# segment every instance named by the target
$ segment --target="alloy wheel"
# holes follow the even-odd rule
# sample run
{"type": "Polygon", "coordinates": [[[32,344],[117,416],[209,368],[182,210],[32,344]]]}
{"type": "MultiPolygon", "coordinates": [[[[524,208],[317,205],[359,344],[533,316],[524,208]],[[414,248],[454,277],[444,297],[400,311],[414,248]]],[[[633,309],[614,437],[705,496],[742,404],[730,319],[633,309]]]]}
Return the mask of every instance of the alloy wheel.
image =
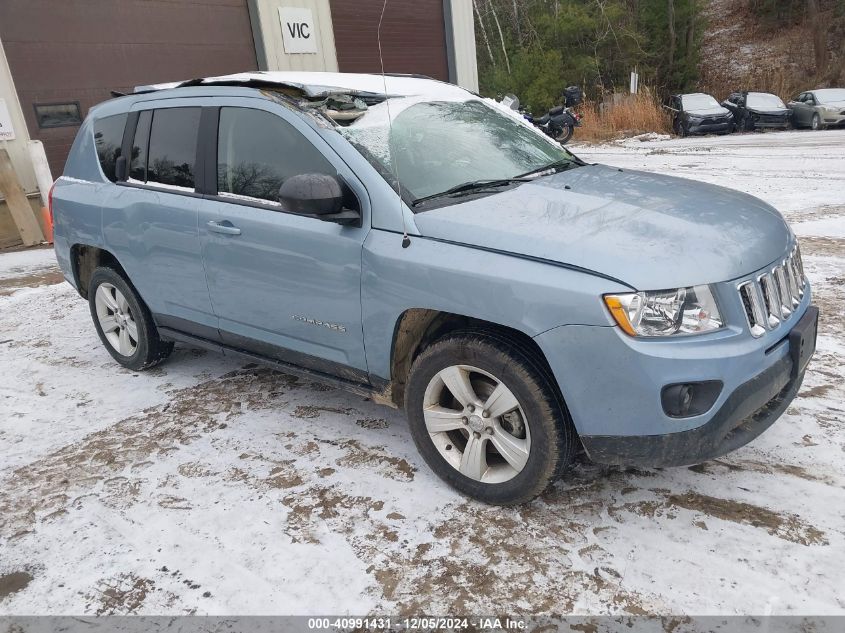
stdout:
{"type": "Polygon", "coordinates": [[[130,307],[124,295],[114,285],[107,283],[101,283],[96,290],[95,299],[95,304],[98,321],[104,335],[111,346],[121,355],[129,357],[134,355],[138,346],[138,328],[130,307]]]}
{"type": "Polygon", "coordinates": [[[446,462],[465,476],[484,483],[499,483],[507,481],[518,475],[525,467],[529,457],[531,446],[530,428],[524,412],[513,392],[500,380],[490,373],[469,365],[452,365],[438,372],[429,382],[424,395],[423,412],[426,428],[435,447],[446,462]]]}

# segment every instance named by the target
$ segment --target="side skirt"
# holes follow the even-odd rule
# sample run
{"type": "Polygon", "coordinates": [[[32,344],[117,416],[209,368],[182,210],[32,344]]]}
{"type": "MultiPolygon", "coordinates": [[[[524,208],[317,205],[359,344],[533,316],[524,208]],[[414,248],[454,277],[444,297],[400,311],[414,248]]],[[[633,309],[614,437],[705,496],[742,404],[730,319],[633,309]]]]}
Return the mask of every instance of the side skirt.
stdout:
{"type": "Polygon", "coordinates": [[[359,383],[322,372],[285,362],[185,333],[171,328],[158,326],[158,331],[162,339],[181,343],[219,353],[224,355],[258,363],[281,372],[316,381],[327,385],[345,390],[358,395],[372,399],[374,402],[396,408],[390,397],[388,381],[378,378],[376,384],[359,383]]]}

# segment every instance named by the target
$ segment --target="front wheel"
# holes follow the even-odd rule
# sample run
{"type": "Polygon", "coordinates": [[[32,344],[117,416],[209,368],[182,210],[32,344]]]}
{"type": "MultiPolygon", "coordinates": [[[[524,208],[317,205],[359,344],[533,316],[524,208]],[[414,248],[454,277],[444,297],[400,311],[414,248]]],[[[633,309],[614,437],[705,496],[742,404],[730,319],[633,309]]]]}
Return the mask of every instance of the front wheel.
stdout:
{"type": "Polygon", "coordinates": [[[562,145],[564,145],[570,141],[574,134],[574,125],[565,125],[562,130],[554,139],[562,145]]]}
{"type": "Polygon", "coordinates": [[[450,334],[429,347],[415,360],[408,379],[406,406],[412,436],[421,455],[436,474],[460,492],[485,503],[511,505],[527,502],[543,492],[573,459],[577,444],[576,433],[551,377],[532,351],[497,334],[473,332],[450,334]]]}
{"type": "Polygon", "coordinates": [[[813,115],[812,124],[811,126],[813,131],[818,131],[824,129],[822,124],[821,119],[818,113],[813,115]]]}
{"type": "Polygon", "coordinates": [[[165,360],[172,353],[173,343],[162,341],[150,314],[136,290],[114,269],[107,267],[99,267],[92,274],[88,288],[90,311],[98,334],[103,344],[114,359],[123,366],[133,370],[141,370],[149,368],[165,360]]]}

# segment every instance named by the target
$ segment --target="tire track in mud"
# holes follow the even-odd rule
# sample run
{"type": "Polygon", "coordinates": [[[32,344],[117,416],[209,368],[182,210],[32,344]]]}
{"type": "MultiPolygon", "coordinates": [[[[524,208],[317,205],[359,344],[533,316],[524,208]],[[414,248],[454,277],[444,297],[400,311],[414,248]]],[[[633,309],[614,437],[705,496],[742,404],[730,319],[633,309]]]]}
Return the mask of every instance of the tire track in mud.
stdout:
{"type": "Polygon", "coordinates": [[[374,498],[345,496],[338,488],[316,484],[284,498],[283,503],[293,510],[287,519],[286,533],[294,540],[317,544],[323,532],[342,533],[380,586],[380,608],[401,613],[494,611],[500,604],[517,604],[528,612],[571,612],[585,596],[608,612],[647,613],[672,610],[663,606],[672,596],[648,595],[629,590],[625,585],[624,560],[607,550],[632,513],[655,521],[655,530],[665,528],[667,522],[686,521],[692,527],[707,529],[701,518],[715,519],[752,527],[794,544],[823,547],[828,544],[824,533],[795,515],[745,503],[689,491],[683,493],[635,485],[636,479],[655,477],[658,472],[597,468],[592,465],[577,469],[537,501],[520,508],[487,507],[468,500],[443,509],[438,517],[426,518],[423,523],[400,515],[383,515],[384,503],[374,498]],[[645,491],[653,500],[624,503],[625,494],[645,491]]]}
{"type": "MultiPolygon", "coordinates": [[[[3,487],[6,492],[0,499],[0,538],[19,537],[34,529],[39,521],[53,519],[77,507],[84,498],[96,497],[107,506],[118,509],[135,503],[142,481],[138,477],[145,467],[172,454],[195,440],[226,428],[230,421],[245,412],[281,408],[288,404],[281,399],[288,392],[311,388],[296,377],[261,368],[247,367],[190,387],[173,390],[167,403],[145,409],[38,460],[14,470],[4,478],[3,487]]],[[[374,468],[383,475],[399,480],[412,481],[415,469],[404,460],[390,456],[378,447],[372,448],[352,439],[333,442],[342,452],[337,462],[349,468],[374,468]]],[[[269,485],[279,488],[293,487],[303,482],[292,460],[277,463],[264,459],[273,468],[268,479],[269,485]]],[[[162,497],[159,504],[165,507],[184,507],[187,503],[177,498],[162,497]]],[[[183,464],[182,476],[203,476],[197,465],[183,464]]],[[[238,479],[238,470],[234,467],[227,473],[228,479],[238,479]]]]}

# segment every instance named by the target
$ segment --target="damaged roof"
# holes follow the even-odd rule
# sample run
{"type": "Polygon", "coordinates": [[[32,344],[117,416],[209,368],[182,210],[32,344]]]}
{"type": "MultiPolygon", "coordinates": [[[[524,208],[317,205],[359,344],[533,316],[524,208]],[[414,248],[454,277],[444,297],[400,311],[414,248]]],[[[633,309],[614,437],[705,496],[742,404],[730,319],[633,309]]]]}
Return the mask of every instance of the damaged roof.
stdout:
{"type": "Polygon", "coordinates": [[[204,86],[221,85],[265,87],[275,86],[300,90],[306,98],[321,98],[334,93],[353,93],[399,96],[424,96],[465,99],[469,92],[455,85],[424,77],[408,75],[390,75],[355,73],[276,71],[253,71],[228,75],[141,86],[135,87],[135,93],[148,92],[190,86],[204,86]]]}

